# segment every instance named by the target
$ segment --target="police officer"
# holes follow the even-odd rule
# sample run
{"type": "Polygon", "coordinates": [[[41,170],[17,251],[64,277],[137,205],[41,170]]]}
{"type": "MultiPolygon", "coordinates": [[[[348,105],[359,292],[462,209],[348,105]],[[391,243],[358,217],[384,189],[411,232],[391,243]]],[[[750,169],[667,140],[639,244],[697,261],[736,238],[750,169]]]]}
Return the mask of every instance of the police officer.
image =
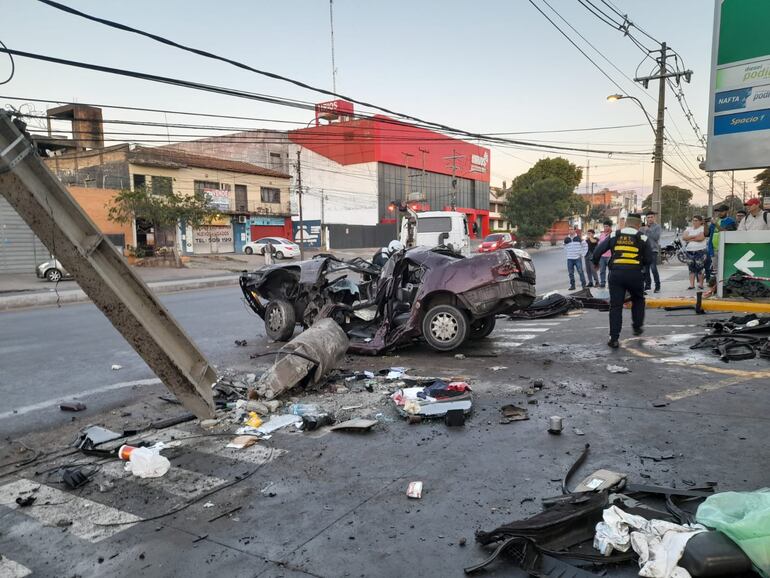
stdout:
{"type": "Polygon", "coordinates": [[[593,262],[596,267],[602,254],[610,249],[611,255],[608,265],[610,271],[609,278],[610,307],[609,316],[610,334],[608,344],[610,348],[617,348],[622,325],[622,309],[627,291],[630,295],[632,303],[632,322],[634,335],[642,335],[645,309],[644,288],[644,268],[652,263],[654,257],[648,238],[640,232],[641,222],[641,214],[633,213],[627,216],[625,227],[616,231],[600,242],[594,252],[593,262]]]}

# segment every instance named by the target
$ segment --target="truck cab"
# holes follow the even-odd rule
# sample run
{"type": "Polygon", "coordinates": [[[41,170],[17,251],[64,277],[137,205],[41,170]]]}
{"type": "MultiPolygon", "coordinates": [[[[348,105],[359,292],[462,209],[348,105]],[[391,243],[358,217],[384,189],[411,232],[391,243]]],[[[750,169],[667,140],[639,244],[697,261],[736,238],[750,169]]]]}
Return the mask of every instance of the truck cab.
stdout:
{"type": "Polygon", "coordinates": [[[441,245],[450,247],[456,252],[466,256],[470,256],[470,241],[467,217],[464,213],[449,211],[432,211],[418,212],[408,209],[408,216],[402,220],[400,236],[400,240],[406,247],[423,246],[432,248],[441,245]]]}

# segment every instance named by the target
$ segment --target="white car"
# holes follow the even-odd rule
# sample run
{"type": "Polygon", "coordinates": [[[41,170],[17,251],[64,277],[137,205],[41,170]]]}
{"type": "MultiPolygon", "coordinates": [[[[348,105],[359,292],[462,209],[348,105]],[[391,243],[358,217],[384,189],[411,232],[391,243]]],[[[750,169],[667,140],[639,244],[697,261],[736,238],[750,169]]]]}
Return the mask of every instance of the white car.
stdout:
{"type": "Polygon", "coordinates": [[[273,255],[277,259],[292,258],[300,255],[299,245],[287,239],[278,237],[269,237],[246,243],[243,250],[247,254],[259,254],[264,255],[267,249],[268,245],[272,246],[273,255]]]}

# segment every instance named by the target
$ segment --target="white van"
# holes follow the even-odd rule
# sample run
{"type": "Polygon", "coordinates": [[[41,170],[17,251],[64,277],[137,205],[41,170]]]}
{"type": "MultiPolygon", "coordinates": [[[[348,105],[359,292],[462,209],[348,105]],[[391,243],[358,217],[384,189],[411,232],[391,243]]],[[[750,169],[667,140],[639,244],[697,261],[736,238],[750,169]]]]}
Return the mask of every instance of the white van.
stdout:
{"type": "Polygon", "coordinates": [[[439,245],[451,246],[454,250],[466,256],[470,256],[470,241],[467,217],[464,213],[448,211],[427,211],[417,213],[409,210],[410,217],[402,220],[400,240],[406,247],[417,246],[435,247],[439,245]],[[412,221],[417,221],[413,225],[412,221]]]}

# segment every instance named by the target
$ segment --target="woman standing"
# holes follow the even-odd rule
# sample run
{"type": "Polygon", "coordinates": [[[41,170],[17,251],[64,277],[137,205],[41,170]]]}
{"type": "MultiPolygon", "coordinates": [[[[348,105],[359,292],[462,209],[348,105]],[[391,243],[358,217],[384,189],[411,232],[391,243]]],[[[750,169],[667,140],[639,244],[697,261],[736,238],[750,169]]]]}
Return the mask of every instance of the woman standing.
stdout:
{"type": "Polygon", "coordinates": [[[587,278],[588,282],[587,287],[598,287],[600,283],[597,268],[593,266],[592,258],[593,260],[594,251],[597,246],[599,241],[595,236],[595,232],[592,228],[587,231],[586,245],[587,243],[587,252],[585,256],[585,267],[587,274],[587,278]]]}
{"type": "Polygon", "coordinates": [[[691,226],[686,228],[681,239],[687,242],[686,249],[688,260],[689,277],[690,283],[689,290],[694,290],[696,278],[698,283],[698,289],[703,290],[704,277],[704,273],[707,256],[707,241],[704,231],[704,225],[702,216],[694,216],[691,222],[691,226]]]}

